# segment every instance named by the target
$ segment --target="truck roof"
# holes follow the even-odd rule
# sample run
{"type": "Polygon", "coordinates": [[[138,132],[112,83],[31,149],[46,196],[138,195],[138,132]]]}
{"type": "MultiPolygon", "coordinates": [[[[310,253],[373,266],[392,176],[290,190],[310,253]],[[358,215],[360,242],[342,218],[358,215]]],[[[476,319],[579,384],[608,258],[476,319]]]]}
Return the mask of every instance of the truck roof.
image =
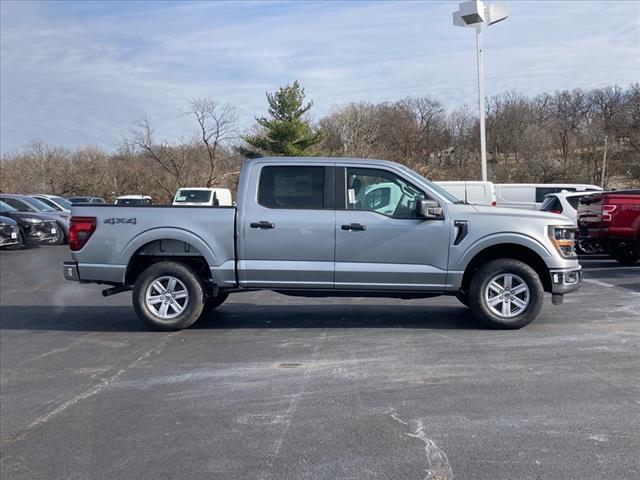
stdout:
{"type": "Polygon", "coordinates": [[[302,161],[315,162],[340,163],[350,163],[350,164],[362,162],[363,163],[376,163],[382,165],[400,167],[405,170],[407,167],[399,163],[385,160],[374,159],[339,157],[257,157],[259,158],[248,159],[247,162],[262,162],[285,163],[298,163],[302,161]]]}

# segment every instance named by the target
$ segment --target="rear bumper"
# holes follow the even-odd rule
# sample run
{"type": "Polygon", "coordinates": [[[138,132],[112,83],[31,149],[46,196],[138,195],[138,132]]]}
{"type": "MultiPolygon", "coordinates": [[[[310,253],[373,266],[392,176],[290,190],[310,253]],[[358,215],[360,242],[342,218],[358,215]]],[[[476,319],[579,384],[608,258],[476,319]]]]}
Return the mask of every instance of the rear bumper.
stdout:
{"type": "Polygon", "coordinates": [[[582,272],[581,267],[576,268],[566,269],[554,269],[550,270],[552,290],[552,294],[557,295],[563,295],[571,292],[576,291],[582,287],[582,272]]]}
{"type": "Polygon", "coordinates": [[[65,279],[71,281],[75,281],[79,282],[80,280],[77,262],[69,261],[63,263],[63,271],[65,279]]]}

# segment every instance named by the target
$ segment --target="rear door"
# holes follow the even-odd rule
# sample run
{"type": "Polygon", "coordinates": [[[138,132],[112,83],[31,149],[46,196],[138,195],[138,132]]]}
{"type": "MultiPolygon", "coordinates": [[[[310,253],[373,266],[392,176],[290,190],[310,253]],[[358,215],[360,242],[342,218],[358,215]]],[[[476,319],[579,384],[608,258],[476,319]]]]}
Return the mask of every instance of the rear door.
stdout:
{"type": "Polygon", "coordinates": [[[240,284],[245,287],[282,288],[333,288],[334,273],[335,221],[333,190],[334,186],[334,167],[325,163],[315,163],[311,159],[300,164],[284,163],[279,165],[271,162],[253,164],[248,185],[258,185],[257,192],[250,188],[253,196],[244,199],[240,222],[240,259],[238,263],[240,284]]]}
{"type": "Polygon", "coordinates": [[[416,215],[416,203],[428,195],[399,174],[384,168],[354,167],[345,168],[338,165],[336,169],[336,220],[335,285],[336,289],[401,290],[444,291],[446,282],[450,229],[449,220],[426,220],[416,215]]]}

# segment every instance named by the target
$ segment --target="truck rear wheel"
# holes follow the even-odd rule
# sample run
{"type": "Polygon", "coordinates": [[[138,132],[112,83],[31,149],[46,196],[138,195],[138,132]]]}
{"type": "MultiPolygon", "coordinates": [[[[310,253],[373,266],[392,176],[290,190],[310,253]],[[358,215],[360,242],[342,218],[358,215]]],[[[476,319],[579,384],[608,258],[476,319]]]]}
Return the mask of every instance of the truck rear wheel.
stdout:
{"type": "Polygon", "coordinates": [[[609,253],[615,260],[624,265],[634,265],[640,258],[640,243],[636,242],[636,245],[632,242],[611,242],[609,249],[609,253]]]}
{"type": "Polygon", "coordinates": [[[197,275],[187,266],[179,262],[163,261],[154,264],[146,268],[139,276],[135,284],[133,292],[133,304],[137,314],[142,320],[155,330],[179,330],[191,326],[201,315],[204,305],[204,294],[203,287],[197,275]]]}
{"type": "Polygon", "coordinates": [[[477,319],[486,325],[494,328],[511,329],[521,328],[532,322],[538,315],[543,303],[544,288],[535,270],[523,262],[513,259],[498,259],[481,266],[471,279],[468,296],[469,305],[477,319]]]}

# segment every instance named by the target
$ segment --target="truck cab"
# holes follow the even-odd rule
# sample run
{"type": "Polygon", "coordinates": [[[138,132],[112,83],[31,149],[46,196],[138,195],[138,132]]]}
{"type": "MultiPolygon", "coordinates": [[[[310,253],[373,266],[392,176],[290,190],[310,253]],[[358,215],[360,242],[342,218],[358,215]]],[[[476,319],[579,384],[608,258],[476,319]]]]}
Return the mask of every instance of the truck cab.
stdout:
{"type": "Polygon", "coordinates": [[[156,329],[184,328],[196,321],[202,312],[219,306],[230,294],[244,290],[272,290],[289,296],[379,296],[401,298],[423,298],[452,294],[471,309],[479,320],[494,327],[519,328],[529,323],[539,314],[544,292],[551,292],[554,303],[561,303],[563,295],[581,287],[581,271],[573,249],[574,226],[562,217],[547,213],[467,204],[401,164],[377,160],[326,158],[277,158],[250,159],[243,166],[238,187],[237,207],[157,207],[151,208],[74,206],[71,245],[73,261],[63,266],[68,279],[112,285],[106,295],[132,289],[134,305],[140,317],[156,329]]]}

